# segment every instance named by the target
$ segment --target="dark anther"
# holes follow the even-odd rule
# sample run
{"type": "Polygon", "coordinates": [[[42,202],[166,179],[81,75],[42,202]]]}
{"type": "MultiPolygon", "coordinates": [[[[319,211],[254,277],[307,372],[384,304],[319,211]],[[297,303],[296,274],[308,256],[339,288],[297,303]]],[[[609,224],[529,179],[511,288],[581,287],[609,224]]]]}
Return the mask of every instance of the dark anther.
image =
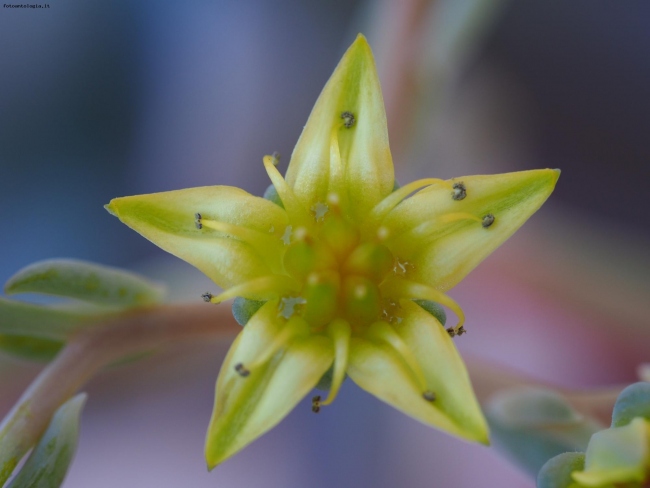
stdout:
{"type": "Polygon", "coordinates": [[[482,222],[482,227],[487,228],[491,226],[494,222],[495,218],[493,214],[488,214],[483,217],[482,222]]]}
{"type": "Polygon", "coordinates": [[[435,393],[430,390],[426,390],[428,391],[423,392],[423,397],[426,401],[433,402],[436,400],[436,396],[435,393]]]}
{"type": "Polygon", "coordinates": [[[453,185],[452,199],[455,200],[459,201],[464,199],[467,195],[466,187],[465,186],[463,182],[458,182],[453,185]]]}
{"type": "Polygon", "coordinates": [[[312,398],[312,412],[314,413],[318,413],[320,412],[320,408],[321,396],[317,395],[312,398]]]}
{"type": "Polygon", "coordinates": [[[452,327],[450,327],[446,329],[446,330],[450,337],[455,337],[457,335],[456,330],[452,327]]]}
{"type": "Polygon", "coordinates": [[[355,115],[348,111],[344,111],[341,115],[341,119],[345,120],[344,121],[344,126],[347,128],[351,128],[355,123],[355,115]]]}
{"type": "Polygon", "coordinates": [[[202,217],[200,213],[195,213],[195,225],[198,230],[202,229],[202,225],[201,221],[202,217]]]}
{"type": "Polygon", "coordinates": [[[201,296],[206,303],[212,301],[210,300],[214,297],[213,296],[211,293],[207,292],[201,295],[201,296]]]}
{"type": "Polygon", "coordinates": [[[467,333],[466,329],[463,327],[465,326],[461,326],[456,332],[457,337],[458,336],[461,336],[466,333],[467,333]]]}
{"type": "Polygon", "coordinates": [[[247,377],[250,373],[250,371],[244,367],[245,366],[241,363],[239,363],[235,365],[235,370],[239,375],[243,377],[247,377]]]}

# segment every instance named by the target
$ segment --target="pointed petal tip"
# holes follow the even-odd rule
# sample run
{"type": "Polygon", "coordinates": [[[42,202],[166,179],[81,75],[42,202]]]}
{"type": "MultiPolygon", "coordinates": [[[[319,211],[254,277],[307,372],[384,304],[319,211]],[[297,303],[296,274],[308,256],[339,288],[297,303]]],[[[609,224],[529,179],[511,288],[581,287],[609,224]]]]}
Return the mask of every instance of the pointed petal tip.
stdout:
{"type": "Polygon", "coordinates": [[[491,444],[489,433],[489,429],[486,422],[484,418],[480,421],[478,427],[476,424],[473,428],[467,429],[463,429],[459,431],[458,435],[465,440],[474,443],[480,444],[489,447],[491,444]]]}
{"type": "Polygon", "coordinates": [[[353,45],[357,45],[370,48],[368,41],[364,34],[360,33],[358,33],[353,44],[353,45]]]}
{"type": "Polygon", "coordinates": [[[105,208],[107,212],[116,217],[118,217],[116,208],[113,205],[113,201],[115,200],[113,200],[108,204],[104,205],[104,209],[105,208]]]}
{"type": "Polygon", "coordinates": [[[371,47],[367,39],[363,34],[359,33],[353,42],[348,49],[348,52],[361,51],[365,56],[369,56],[372,58],[373,56],[371,47]]]}

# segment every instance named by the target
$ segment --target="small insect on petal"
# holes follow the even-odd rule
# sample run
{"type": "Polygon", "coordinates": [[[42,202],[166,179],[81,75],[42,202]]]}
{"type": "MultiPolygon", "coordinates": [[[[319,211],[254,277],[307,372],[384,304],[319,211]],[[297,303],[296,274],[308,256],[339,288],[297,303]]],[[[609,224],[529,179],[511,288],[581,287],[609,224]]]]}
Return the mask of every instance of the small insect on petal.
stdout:
{"type": "Polygon", "coordinates": [[[235,365],[235,370],[240,376],[245,377],[249,376],[250,372],[242,363],[239,363],[235,365]]]}
{"type": "Polygon", "coordinates": [[[354,125],[356,120],[354,114],[348,111],[343,111],[340,118],[344,120],[344,126],[349,129],[350,128],[354,125]]]}
{"type": "Polygon", "coordinates": [[[488,214],[483,217],[482,222],[482,227],[487,228],[491,226],[494,222],[495,218],[493,214],[488,214]]]}
{"type": "Polygon", "coordinates": [[[434,402],[436,399],[437,398],[434,392],[430,390],[425,390],[427,391],[423,392],[423,397],[426,401],[430,402],[434,402]]]}
{"type": "Polygon", "coordinates": [[[314,413],[318,413],[320,412],[321,396],[317,395],[312,398],[312,412],[314,413]]]}
{"type": "Polygon", "coordinates": [[[458,182],[453,185],[452,199],[455,200],[459,201],[464,199],[467,195],[466,187],[464,183],[462,182],[458,182]]]}

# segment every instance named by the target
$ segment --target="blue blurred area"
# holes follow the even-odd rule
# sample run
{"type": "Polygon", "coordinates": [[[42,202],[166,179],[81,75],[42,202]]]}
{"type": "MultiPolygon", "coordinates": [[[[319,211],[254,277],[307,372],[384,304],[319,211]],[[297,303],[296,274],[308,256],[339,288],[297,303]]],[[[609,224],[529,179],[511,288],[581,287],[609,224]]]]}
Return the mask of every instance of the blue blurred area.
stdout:
{"type": "Polygon", "coordinates": [[[0,276],[7,276],[32,261],[57,256],[69,256],[123,266],[160,252],[108,215],[102,208],[112,197],[201,185],[232,184],[261,195],[268,182],[261,165],[261,156],[280,149],[286,162],[314,101],[347,42],[354,36],[347,31],[356,2],[304,3],[296,1],[206,2],[114,2],[55,2],[48,10],[0,9],[0,150],[0,209],[4,230],[0,235],[0,276]]]}

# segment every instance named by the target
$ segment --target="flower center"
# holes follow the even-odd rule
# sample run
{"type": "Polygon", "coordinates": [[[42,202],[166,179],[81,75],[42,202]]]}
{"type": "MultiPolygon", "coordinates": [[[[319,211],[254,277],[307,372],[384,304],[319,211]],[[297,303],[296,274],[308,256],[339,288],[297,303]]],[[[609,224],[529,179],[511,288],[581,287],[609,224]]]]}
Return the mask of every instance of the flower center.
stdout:
{"type": "Polygon", "coordinates": [[[335,319],[342,319],[348,322],[355,333],[360,333],[386,313],[379,285],[395,269],[406,272],[405,265],[396,260],[390,250],[380,242],[363,242],[356,227],[345,218],[335,204],[316,203],[313,207],[316,226],[309,230],[303,227],[296,229],[284,253],[283,262],[285,271],[302,286],[297,296],[303,300],[293,311],[304,318],[314,330],[319,330],[335,319]]]}

